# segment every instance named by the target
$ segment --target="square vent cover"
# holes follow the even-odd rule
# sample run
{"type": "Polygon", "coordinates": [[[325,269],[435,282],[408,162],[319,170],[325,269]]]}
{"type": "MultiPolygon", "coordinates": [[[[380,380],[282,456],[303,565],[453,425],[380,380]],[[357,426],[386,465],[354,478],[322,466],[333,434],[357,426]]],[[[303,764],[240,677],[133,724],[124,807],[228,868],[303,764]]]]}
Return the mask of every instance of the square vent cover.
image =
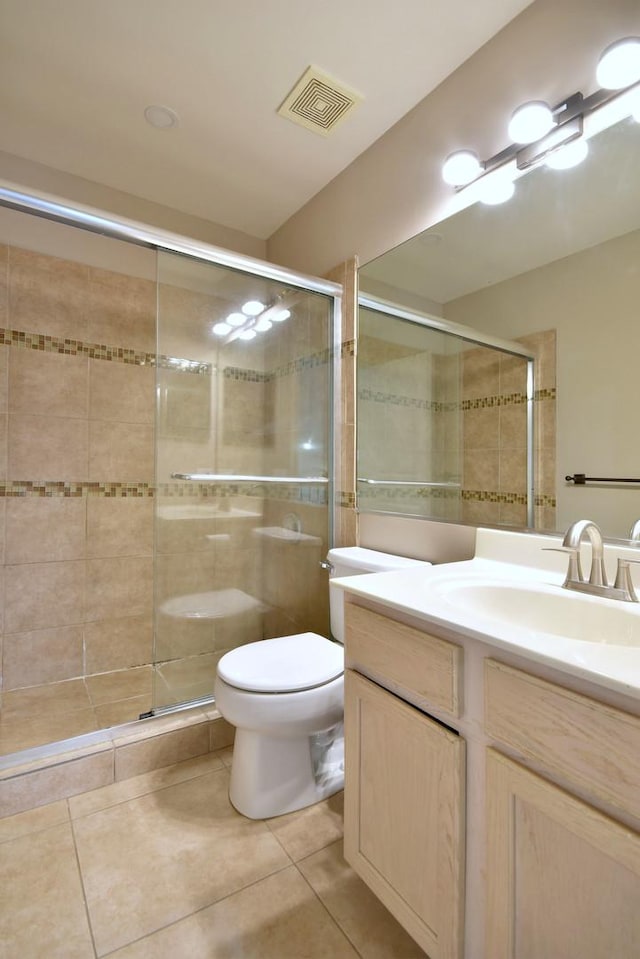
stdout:
{"type": "Polygon", "coordinates": [[[360,94],[333,79],[314,66],[310,66],[279,107],[278,114],[304,127],[327,137],[347,115],[363,98],[360,94]]]}

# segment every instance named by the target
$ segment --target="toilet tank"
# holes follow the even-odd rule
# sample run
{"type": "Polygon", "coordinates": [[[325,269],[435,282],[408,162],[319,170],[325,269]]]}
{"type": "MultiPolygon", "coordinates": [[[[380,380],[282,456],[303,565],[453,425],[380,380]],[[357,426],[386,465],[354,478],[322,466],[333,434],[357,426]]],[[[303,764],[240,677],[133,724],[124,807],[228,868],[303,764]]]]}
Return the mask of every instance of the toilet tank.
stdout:
{"type": "Polygon", "coordinates": [[[417,566],[431,566],[430,562],[417,560],[360,547],[343,547],[328,550],[327,560],[330,564],[330,613],[331,635],[336,640],[344,644],[344,591],[331,587],[331,579],[342,577],[395,570],[417,566]]]}

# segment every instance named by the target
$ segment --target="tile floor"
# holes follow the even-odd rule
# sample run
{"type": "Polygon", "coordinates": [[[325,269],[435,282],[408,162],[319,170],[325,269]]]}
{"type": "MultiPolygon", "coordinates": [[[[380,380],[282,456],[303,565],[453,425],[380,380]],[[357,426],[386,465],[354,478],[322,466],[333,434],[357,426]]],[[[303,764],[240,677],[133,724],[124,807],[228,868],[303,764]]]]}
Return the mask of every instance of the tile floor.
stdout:
{"type": "Polygon", "coordinates": [[[141,666],[54,683],[6,691],[0,695],[0,756],[35,747],[136,720],[140,714],[149,710],[153,704],[173,704],[212,695],[216,663],[211,656],[195,656],[160,665],[156,671],[153,666],[141,666]]]}
{"type": "Polygon", "coordinates": [[[226,749],[5,819],[0,820],[0,955],[13,959],[92,959],[109,955],[121,959],[422,959],[425,955],[342,859],[342,795],[299,812],[267,821],[250,821],[232,810],[227,793],[232,750],[226,749]]]}

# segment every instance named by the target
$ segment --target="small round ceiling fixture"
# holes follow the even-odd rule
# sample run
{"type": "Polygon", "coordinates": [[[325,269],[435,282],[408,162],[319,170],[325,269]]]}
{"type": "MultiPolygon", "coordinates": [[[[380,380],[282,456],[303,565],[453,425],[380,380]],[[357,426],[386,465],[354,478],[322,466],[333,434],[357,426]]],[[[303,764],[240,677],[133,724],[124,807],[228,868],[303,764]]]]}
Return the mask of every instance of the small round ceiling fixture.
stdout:
{"type": "Polygon", "coordinates": [[[179,120],[177,113],[169,107],[158,105],[148,105],[144,111],[144,115],[147,122],[154,127],[158,129],[167,129],[178,126],[179,120]]]}

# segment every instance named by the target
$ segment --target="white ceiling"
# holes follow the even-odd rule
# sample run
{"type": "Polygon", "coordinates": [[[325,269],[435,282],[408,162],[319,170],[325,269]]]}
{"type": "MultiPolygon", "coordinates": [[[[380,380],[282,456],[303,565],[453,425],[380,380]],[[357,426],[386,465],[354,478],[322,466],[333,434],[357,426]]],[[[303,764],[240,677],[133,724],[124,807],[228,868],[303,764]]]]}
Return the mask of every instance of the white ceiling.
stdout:
{"type": "Polygon", "coordinates": [[[262,238],[267,237],[526,6],[529,0],[241,0],[0,0],[0,149],[262,238]],[[364,102],[326,139],[277,115],[276,109],[310,63],[364,95],[364,102]],[[174,130],[157,130],[146,123],[142,113],[149,104],[169,105],[181,121],[174,130]]]}

